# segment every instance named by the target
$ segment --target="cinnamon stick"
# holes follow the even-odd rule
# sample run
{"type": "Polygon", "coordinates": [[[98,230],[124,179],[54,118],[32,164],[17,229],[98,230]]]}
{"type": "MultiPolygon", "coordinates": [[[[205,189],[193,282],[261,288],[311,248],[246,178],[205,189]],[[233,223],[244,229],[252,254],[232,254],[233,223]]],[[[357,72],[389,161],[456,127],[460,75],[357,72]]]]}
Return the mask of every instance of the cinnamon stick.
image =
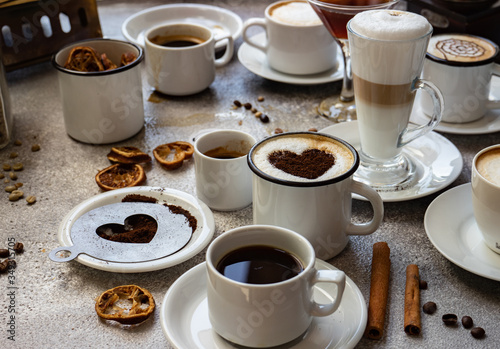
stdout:
{"type": "Polygon", "coordinates": [[[367,325],[364,336],[371,339],[379,339],[383,336],[386,312],[386,308],[388,300],[390,269],[390,248],[386,242],[378,242],[373,245],[373,253],[371,271],[371,275],[370,296],[368,310],[368,318],[367,325]]]}
{"type": "Polygon", "coordinates": [[[407,334],[412,335],[419,335],[421,327],[420,304],[419,274],[419,270],[417,265],[412,264],[407,266],[406,273],[405,303],[404,316],[404,329],[407,334]]]}

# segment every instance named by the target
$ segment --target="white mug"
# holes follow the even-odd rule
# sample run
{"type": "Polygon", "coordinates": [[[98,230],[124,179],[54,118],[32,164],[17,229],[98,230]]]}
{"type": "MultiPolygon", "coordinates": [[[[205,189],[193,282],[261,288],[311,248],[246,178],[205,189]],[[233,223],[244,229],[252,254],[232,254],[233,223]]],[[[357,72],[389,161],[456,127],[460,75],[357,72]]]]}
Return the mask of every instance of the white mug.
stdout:
{"type": "Polygon", "coordinates": [[[327,316],[336,311],[341,302],[345,286],[345,273],[339,270],[315,270],[315,254],[312,246],[305,238],[291,230],[269,225],[252,225],[236,228],[224,233],[218,237],[209,245],[206,256],[207,274],[207,297],[210,322],[214,331],[230,342],[247,347],[272,347],[290,342],[304,334],[315,316],[327,316]],[[302,271],[290,278],[272,283],[250,283],[223,275],[217,267],[222,258],[230,252],[250,246],[266,246],[280,250],[297,260],[302,271]],[[336,294],[330,303],[320,305],[314,301],[312,295],[314,285],[319,282],[336,283],[336,294]]]}
{"type": "Polygon", "coordinates": [[[500,158],[500,143],[486,148],[477,153],[474,158],[472,164],[472,174],[471,178],[472,190],[472,200],[474,216],[480,231],[487,246],[495,252],[500,254],[500,158]]]}
{"type": "MultiPolygon", "coordinates": [[[[494,62],[499,53],[499,47],[491,41],[480,37],[466,34],[441,34],[431,37],[423,69],[423,78],[433,82],[441,91],[445,102],[444,107],[442,121],[453,123],[465,123],[477,120],[484,116],[489,109],[500,109],[500,100],[489,100],[491,80],[492,75],[500,75],[500,66],[494,62]]],[[[427,95],[423,95],[421,99],[422,110],[428,115],[432,114],[432,102],[427,95]]]]}
{"type": "Polygon", "coordinates": [[[157,91],[165,94],[179,96],[190,95],[203,91],[214,81],[217,67],[225,66],[233,57],[233,38],[229,33],[216,38],[210,29],[197,24],[180,23],[175,24],[162,25],[152,28],[145,33],[146,64],[149,84],[157,91]],[[227,40],[226,50],[221,58],[215,59],[215,44],[223,40],[227,40]]]}
{"type": "Polygon", "coordinates": [[[251,172],[247,164],[247,155],[250,149],[256,141],[254,137],[247,133],[236,130],[217,130],[203,134],[196,139],[194,146],[194,151],[196,186],[197,197],[211,208],[220,211],[228,211],[241,209],[251,204],[252,200],[252,189],[251,172]]]}
{"type": "Polygon", "coordinates": [[[337,63],[336,57],[337,45],[333,38],[307,1],[288,1],[275,2],[265,9],[265,18],[251,18],[244,23],[243,30],[243,38],[246,43],[265,53],[270,67],[284,73],[302,75],[319,73],[335,67],[337,63]],[[249,28],[253,26],[259,26],[265,29],[267,39],[265,43],[261,43],[249,36],[249,28]]]}
{"type": "MultiPolygon", "coordinates": [[[[353,180],[353,175],[359,165],[359,157],[355,149],[346,142],[332,136],[310,132],[298,132],[296,133],[284,133],[267,138],[254,145],[249,154],[248,161],[253,174],[253,223],[275,225],[291,229],[306,237],[313,246],[317,257],[325,260],[334,257],[344,249],[349,240],[349,235],[365,235],[373,233],[379,226],[384,212],[382,199],[376,191],[364,184],[353,180]],[[314,179],[309,179],[298,176],[289,176],[274,165],[270,166],[266,159],[276,150],[289,150],[302,157],[309,149],[320,149],[333,146],[332,154],[337,151],[336,164],[321,176],[314,179]],[[353,223],[351,216],[352,194],[358,194],[368,199],[374,210],[372,221],[365,223],[353,223]]],[[[309,166],[303,165],[303,170],[316,169],[317,163],[309,166]]],[[[307,163],[307,159],[303,158],[297,163],[307,163]]]]}
{"type": "Polygon", "coordinates": [[[122,141],[133,136],[141,130],[144,124],[144,108],[142,90],[141,63],[144,57],[143,50],[137,45],[123,41],[111,39],[89,39],[68,45],[60,49],[52,58],[52,65],[57,69],[65,127],[68,135],[79,141],[92,144],[104,144],[122,141]],[[65,68],[65,63],[71,51],[78,46],[92,47],[98,54],[105,54],[115,64],[119,65],[123,53],[131,53],[137,58],[127,65],[110,70],[91,72],[81,72],[65,68]]]}

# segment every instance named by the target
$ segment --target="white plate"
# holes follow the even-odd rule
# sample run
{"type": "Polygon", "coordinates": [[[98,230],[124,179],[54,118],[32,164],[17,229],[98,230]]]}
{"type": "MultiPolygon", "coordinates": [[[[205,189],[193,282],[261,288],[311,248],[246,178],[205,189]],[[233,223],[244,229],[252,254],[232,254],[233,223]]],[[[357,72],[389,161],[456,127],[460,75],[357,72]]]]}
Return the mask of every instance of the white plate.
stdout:
{"type": "Polygon", "coordinates": [[[474,217],[472,205],[472,185],[468,183],[452,188],[439,196],[428,206],[424,219],[424,224],[427,235],[431,242],[440,253],[453,263],[466,270],[480,276],[494,280],[500,281],[500,255],[492,251],[484,242],[474,217]]]}
{"type": "MultiPolygon", "coordinates": [[[[468,135],[486,134],[500,131],[500,109],[496,109],[494,110],[489,110],[481,119],[468,123],[461,124],[453,123],[440,122],[434,130],[444,133],[468,135]]],[[[417,96],[414,109],[411,116],[411,121],[420,124],[428,122],[429,117],[425,115],[420,106],[420,97],[417,96]]],[[[491,83],[490,95],[490,99],[500,99],[500,77],[493,76],[491,83]]]]}
{"type": "MultiPolygon", "coordinates": [[[[461,154],[454,144],[444,137],[434,132],[431,132],[426,135],[418,138],[404,147],[402,151],[416,163],[418,182],[413,186],[398,191],[390,192],[379,192],[384,202],[394,202],[414,199],[426,196],[436,192],[444,188],[453,182],[459,175],[463,166],[463,160],[461,154]]],[[[320,132],[335,136],[346,141],[359,150],[360,146],[360,139],[358,130],[357,121],[353,121],[332,125],[320,131],[320,132]]]]}
{"type": "MultiPolygon", "coordinates": [[[[167,338],[175,348],[184,349],[232,349],[236,347],[223,339],[212,330],[208,315],[208,308],[206,296],[206,268],[205,263],[201,263],[185,273],[174,282],[168,290],[162,302],[160,317],[161,326],[167,338]]],[[[362,337],[367,321],[367,309],[362,293],[352,280],[347,276],[346,286],[341,303],[338,310],[330,316],[314,318],[313,322],[302,341],[292,347],[296,349],[354,348],[362,337]]],[[[314,293],[315,301],[322,303],[331,302],[336,286],[331,284],[321,283],[315,286],[314,293]]],[[[316,260],[316,268],[332,270],[336,268],[321,260],[316,260]]]]}
{"type": "Polygon", "coordinates": [[[75,260],[87,266],[106,271],[125,273],[132,273],[145,272],[163,269],[180,263],[192,257],[201,251],[210,241],[213,236],[215,229],[214,217],[210,209],[202,202],[196,198],[184,192],[172,189],[159,187],[145,187],[134,187],[114,190],[99,194],[84,201],[76,206],[65,216],[60,225],[58,231],[58,240],[62,246],[72,246],[71,233],[71,228],[74,222],[83,214],[98,207],[119,202],[126,196],[130,194],[138,194],[156,198],[159,204],[164,203],[173,204],[181,207],[189,211],[197,220],[197,228],[186,246],[174,254],[165,257],[150,261],[131,263],[110,262],[101,260],[81,253],[75,260]]]}
{"type": "MultiPolygon", "coordinates": [[[[238,51],[238,59],[243,66],[253,73],[264,78],[274,81],[299,85],[312,85],[326,83],[341,80],[343,77],[343,59],[340,47],[337,51],[337,58],[338,66],[321,73],[309,75],[292,75],[279,72],[271,68],[268,64],[265,53],[243,42],[238,51]]],[[[266,39],[266,33],[260,33],[251,38],[257,43],[264,43],[266,39]]]]}
{"type": "MultiPolygon", "coordinates": [[[[126,19],[122,25],[122,33],[126,39],[143,47],[144,47],[144,35],[147,30],[158,25],[174,23],[191,23],[200,24],[211,28],[216,36],[227,33],[230,33],[235,41],[241,35],[243,23],[241,18],[236,14],[226,9],[214,6],[201,4],[168,4],[154,7],[140,11],[126,19]]],[[[225,45],[223,40],[216,47],[225,45]]]]}

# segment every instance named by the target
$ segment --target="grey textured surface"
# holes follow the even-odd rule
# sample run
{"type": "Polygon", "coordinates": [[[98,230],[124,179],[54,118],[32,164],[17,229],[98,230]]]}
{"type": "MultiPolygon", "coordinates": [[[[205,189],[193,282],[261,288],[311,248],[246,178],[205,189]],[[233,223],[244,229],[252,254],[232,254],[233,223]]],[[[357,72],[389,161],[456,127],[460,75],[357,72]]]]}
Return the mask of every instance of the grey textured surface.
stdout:
{"type": "MultiPolygon", "coordinates": [[[[123,284],[137,284],[151,291],[159,307],[168,288],[182,274],[204,260],[204,251],[182,264],[159,271],[136,274],[120,274],[96,270],[75,262],[57,264],[48,259],[49,251],[58,246],[57,230],[63,216],[77,204],[101,192],[94,180],[95,172],[109,165],[106,155],[110,146],[96,146],[77,143],[65,134],[56,73],[48,62],[9,73],[8,77],[15,119],[15,139],[22,140],[22,146],[11,145],[0,151],[0,161],[4,163],[23,162],[24,170],[18,173],[25,195],[35,195],[39,201],[29,207],[23,199],[11,204],[5,194],[0,205],[0,247],[6,245],[10,237],[25,244],[25,252],[17,257],[17,268],[15,272],[15,313],[9,313],[8,276],[0,274],[0,347],[11,348],[171,348],[161,329],[159,311],[155,311],[154,317],[137,327],[126,329],[99,320],[94,311],[95,298],[106,289],[123,284]],[[15,341],[7,340],[9,315],[15,315],[15,341]],[[39,152],[31,152],[31,145],[37,143],[42,147],[39,152]],[[14,151],[20,153],[17,159],[9,159],[9,154],[14,151]]],[[[500,348],[500,282],[487,279],[464,270],[450,262],[436,250],[426,236],[423,221],[426,208],[439,193],[418,200],[385,204],[385,219],[376,233],[365,237],[352,237],[346,249],[329,262],[347,273],[359,287],[368,303],[372,243],[386,240],[391,248],[392,261],[389,304],[384,338],[378,341],[361,339],[358,348],[394,348],[415,347],[438,348],[500,348]],[[422,314],[422,335],[415,337],[407,336],[403,330],[405,269],[408,264],[417,264],[429,288],[421,292],[421,302],[435,301],[439,310],[433,315],[422,314]],[[487,337],[477,341],[463,327],[449,328],[442,325],[441,315],[445,313],[455,313],[459,316],[470,315],[478,325],[485,328],[487,337]]],[[[150,153],[159,144],[179,140],[190,140],[195,133],[211,128],[227,128],[245,130],[260,138],[272,134],[277,127],[287,131],[306,130],[312,127],[322,129],[331,123],[315,115],[314,107],[324,98],[338,92],[340,82],[314,86],[295,86],[265,80],[246,70],[235,56],[229,65],[218,70],[215,82],[206,90],[196,95],[182,98],[165,98],[156,103],[147,101],[152,92],[146,82],[143,87],[145,101],[146,121],[144,129],[134,137],[117,145],[136,146],[150,153]],[[265,96],[265,101],[258,105],[270,116],[270,124],[262,124],[248,112],[231,109],[233,99],[255,103],[259,95],[265,96]]],[[[100,1],[98,6],[104,36],[122,38],[120,29],[123,21],[133,13],[168,1],[100,1]]],[[[181,169],[168,172],[154,163],[146,168],[148,179],[146,185],[170,187],[195,195],[193,161],[187,161],[181,169]]],[[[474,154],[484,147],[500,142],[500,134],[474,136],[443,135],[458,147],[464,158],[464,170],[450,187],[469,182],[471,161],[474,154]]],[[[270,1],[190,1],[217,5],[233,11],[245,19],[261,15],[270,1]]],[[[252,223],[252,211],[251,207],[235,212],[214,212],[217,235],[232,228],[252,223]]],[[[354,218],[361,221],[370,218],[371,210],[368,204],[354,200],[353,209],[354,218]]],[[[242,42],[241,37],[236,43],[238,49],[242,42]]]]}

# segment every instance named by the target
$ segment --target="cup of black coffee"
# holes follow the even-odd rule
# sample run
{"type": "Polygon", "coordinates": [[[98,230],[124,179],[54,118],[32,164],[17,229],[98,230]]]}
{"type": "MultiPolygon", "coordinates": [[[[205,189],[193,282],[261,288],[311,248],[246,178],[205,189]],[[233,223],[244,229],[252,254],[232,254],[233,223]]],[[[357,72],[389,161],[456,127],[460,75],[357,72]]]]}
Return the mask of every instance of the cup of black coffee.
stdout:
{"type": "Polygon", "coordinates": [[[232,343],[249,347],[272,347],[291,342],[304,334],[310,325],[314,316],[327,316],[336,311],[340,304],[345,286],[345,273],[338,270],[315,270],[315,254],[312,246],[307,239],[292,230],[270,225],[252,225],[237,228],[224,233],[217,238],[210,244],[206,255],[208,279],[207,288],[207,297],[210,321],[215,332],[232,343]],[[336,284],[337,293],[330,304],[318,304],[311,297],[314,285],[318,282],[327,282],[336,284]]]}

